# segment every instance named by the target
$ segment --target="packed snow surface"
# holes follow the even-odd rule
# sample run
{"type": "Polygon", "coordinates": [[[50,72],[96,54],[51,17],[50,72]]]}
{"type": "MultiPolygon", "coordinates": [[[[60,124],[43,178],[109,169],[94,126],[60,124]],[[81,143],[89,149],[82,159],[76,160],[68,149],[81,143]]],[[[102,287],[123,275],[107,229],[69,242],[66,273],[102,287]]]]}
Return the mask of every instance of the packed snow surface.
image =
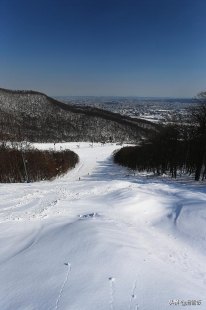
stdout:
{"type": "MultiPolygon", "coordinates": [[[[65,175],[52,181],[44,181],[30,184],[2,184],[0,191],[0,310],[149,310],[159,310],[176,309],[182,306],[192,309],[206,309],[206,186],[173,182],[168,180],[137,176],[112,163],[112,153],[119,146],[94,144],[93,147],[87,143],[55,144],[56,149],[70,148],[79,154],[80,162],[76,167],[65,175]]],[[[54,145],[38,144],[39,148],[54,148],[54,145]]]]}

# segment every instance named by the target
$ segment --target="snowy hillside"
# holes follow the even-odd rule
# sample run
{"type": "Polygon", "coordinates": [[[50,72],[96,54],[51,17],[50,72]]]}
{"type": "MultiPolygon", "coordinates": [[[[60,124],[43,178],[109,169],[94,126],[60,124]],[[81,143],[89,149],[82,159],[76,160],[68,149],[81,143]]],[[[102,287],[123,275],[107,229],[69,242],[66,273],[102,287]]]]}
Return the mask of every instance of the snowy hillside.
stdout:
{"type": "Polygon", "coordinates": [[[139,138],[146,137],[158,127],[150,122],[144,121],[140,119],[134,120],[132,118],[93,107],[79,107],[63,103],[47,96],[44,94],[32,91],[13,91],[0,88],[0,140],[19,141],[51,142],[74,141],[94,141],[98,142],[103,141],[139,141],[139,138]]]}
{"type": "MultiPolygon", "coordinates": [[[[63,177],[50,182],[46,181],[32,184],[1,184],[0,217],[0,249],[0,310],[138,310],[157,310],[178,309],[177,304],[190,307],[191,303],[195,304],[197,309],[206,309],[206,191],[205,186],[172,182],[159,179],[142,178],[133,176],[125,169],[113,164],[111,154],[118,146],[94,144],[93,148],[87,143],[81,143],[78,148],[76,143],[57,144],[55,148],[68,147],[79,155],[80,161],[76,168],[63,177]]],[[[38,145],[39,148],[49,148],[53,145],[38,145]]]]}

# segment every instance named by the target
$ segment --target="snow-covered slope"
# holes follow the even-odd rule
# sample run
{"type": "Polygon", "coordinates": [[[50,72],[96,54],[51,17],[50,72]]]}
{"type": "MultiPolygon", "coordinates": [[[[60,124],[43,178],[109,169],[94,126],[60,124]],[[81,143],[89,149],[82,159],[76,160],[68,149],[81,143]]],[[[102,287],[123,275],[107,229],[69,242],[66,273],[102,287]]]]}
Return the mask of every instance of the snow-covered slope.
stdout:
{"type": "Polygon", "coordinates": [[[42,93],[31,91],[13,91],[0,88],[0,126],[1,130],[0,135],[1,140],[46,142],[69,141],[119,141],[139,141],[140,138],[146,137],[159,127],[149,122],[139,119],[133,119],[129,117],[92,107],[87,107],[75,106],[63,103],[49,97],[42,93]]]}
{"type": "MultiPolygon", "coordinates": [[[[95,144],[93,148],[87,143],[81,143],[80,147],[70,143],[55,146],[64,148],[68,147],[78,153],[80,161],[76,168],[64,176],[51,182],[42,182],[30,184],[1,184],[0,221],[0,310],[7,310],[123,310],[161,310],[178,308],[171,302],[179,300],[179,307],[185,302],[193,301],[198,309],[206,309],[206,265],[205,261],[206,247],[206,191],[203,187],[132,176],[125,169],[113,164],[111,154],[117,147],[113,145],[102,146],[95,144]]],[[[41,148],[49,148],[53,145],[37,145],[41,148]]]]}

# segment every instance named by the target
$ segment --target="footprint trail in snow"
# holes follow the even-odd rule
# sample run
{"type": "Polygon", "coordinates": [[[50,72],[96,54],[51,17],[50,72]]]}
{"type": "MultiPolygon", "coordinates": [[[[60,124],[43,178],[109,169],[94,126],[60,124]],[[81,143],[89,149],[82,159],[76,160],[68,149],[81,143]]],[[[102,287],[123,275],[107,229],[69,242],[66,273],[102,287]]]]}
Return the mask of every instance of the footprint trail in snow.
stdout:
{"type": "Polygon", "coordinates": [[[114,303],[115,287],[115,278],[111,277],[109,277],[108,280],[109,280],[110,290],[110,310],[114,310],[115,309],[114,307],[114,303]]]}
{"type": "Polygon", "coordinates": [[[64,289],[65,286],[68,280],[69,275],[71,270],[71,264],[68,262],[64,263],[65,267],[66,265],[67,270],[65,279],[63,283],[59,292],[59,293],[58,297],[56,301],[55,310],[58,310],[59,308],[59,303],[63,293],[64,289]]]}

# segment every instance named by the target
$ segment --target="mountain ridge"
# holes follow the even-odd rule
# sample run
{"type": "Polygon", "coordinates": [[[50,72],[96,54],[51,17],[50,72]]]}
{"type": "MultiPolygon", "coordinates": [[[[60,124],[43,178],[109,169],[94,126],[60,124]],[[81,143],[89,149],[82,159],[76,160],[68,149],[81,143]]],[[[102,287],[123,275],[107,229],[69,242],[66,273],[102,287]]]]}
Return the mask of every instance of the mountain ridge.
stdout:
{"type": "Polygon", "coordinates": [[[64,103],[37,91],[29,90],[12,90],[0,88],[0,117],[1,139],[22,140],[28,140],[33,142],[70,141],[106,141],[109,139],[112,141],[122,141],[133,142],[146,137],[152,131],[157,130],[158,126],[150,122],[139,119],[135,119],[115,113],[94,107],[79,107],[64,103]]]}

